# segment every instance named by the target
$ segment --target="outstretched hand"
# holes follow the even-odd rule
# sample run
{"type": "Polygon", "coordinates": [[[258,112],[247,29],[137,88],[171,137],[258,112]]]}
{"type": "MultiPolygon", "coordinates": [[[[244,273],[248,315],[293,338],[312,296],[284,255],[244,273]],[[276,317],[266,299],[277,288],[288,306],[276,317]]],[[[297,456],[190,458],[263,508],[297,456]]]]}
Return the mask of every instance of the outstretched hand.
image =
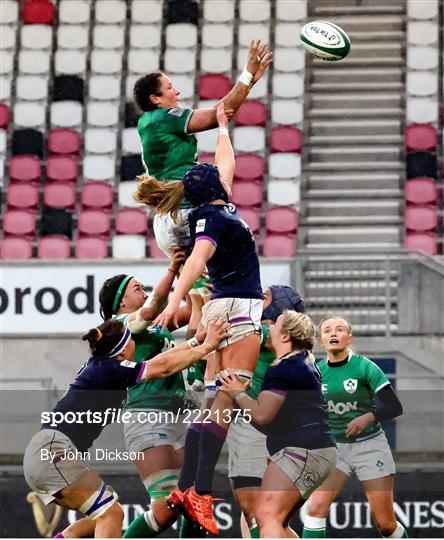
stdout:
{"type": "Polygon", "coordinates": [[[272,52],[269,50],[267,45],[263,43],[258,39],[251,41],[246,65],[246,69],[253,75],[252,84],[258,81],[268,68],[272,62],[272,52]]]}
{"type": "Polygon", "coordinates": [[[179,305],[175,303],[170,301],[163,311],[159,314],[155,320],[154,319],[153,325],[157,325],[163,328],[168,328],[171,322],[175,328],[178,328],[179,322],[178,323],[179,311],[179,305]]]}

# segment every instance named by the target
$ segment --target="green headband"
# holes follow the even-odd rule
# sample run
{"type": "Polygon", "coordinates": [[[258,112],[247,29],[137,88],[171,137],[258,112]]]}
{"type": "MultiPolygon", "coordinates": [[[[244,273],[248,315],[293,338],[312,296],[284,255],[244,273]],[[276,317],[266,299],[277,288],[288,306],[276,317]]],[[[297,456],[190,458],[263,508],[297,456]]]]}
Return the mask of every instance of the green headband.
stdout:
{"type": "Polygon", "coordinates": [[[117,313],[118,307],[120,303],[127,285],[129,281],[134,277],[130,275],[127,275],[122,281],[116,293],[113,304],[113,313],[117,313]]]}

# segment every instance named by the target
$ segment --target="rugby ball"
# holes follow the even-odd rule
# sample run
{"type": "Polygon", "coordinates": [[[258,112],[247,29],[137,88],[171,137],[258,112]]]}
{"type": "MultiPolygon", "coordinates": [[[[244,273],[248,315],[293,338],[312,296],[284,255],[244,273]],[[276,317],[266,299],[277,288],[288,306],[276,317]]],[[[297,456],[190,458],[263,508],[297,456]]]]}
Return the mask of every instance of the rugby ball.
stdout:
{"type": "Polygon", "coordinates": [[[344,30],[338,26],[328,21],[313,21],[304,25],[300,34],[300,38],[303,46],[316,57],[328,61],[337,61],[342,59],[350,52],[350,39],[344,30]]]}

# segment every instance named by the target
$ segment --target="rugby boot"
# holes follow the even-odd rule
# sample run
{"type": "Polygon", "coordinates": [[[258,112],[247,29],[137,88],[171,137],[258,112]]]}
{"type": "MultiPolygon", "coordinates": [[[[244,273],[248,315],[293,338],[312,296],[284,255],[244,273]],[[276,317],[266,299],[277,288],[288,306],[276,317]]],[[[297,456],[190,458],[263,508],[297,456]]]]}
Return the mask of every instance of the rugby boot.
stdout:
{"type": "Polygon", "coordinates": [[[167,504],[170,508],[180,512],[182,511],[183,503],[183,501],[185,493],[180,490],[178,486],[176,486],[167,498],[167,504]]]}
{"type": "Polygon", "coordinates": [[[219,532],[218,527],[213,514],[213,497],[210,495],[200,495],[196,493],[194,487],[193,487],[186,490],[183,498],[182,507],[184,510],[184,515],[189,518],[197,522],[200,526],[211,534],[217,535],[219,532]]]}

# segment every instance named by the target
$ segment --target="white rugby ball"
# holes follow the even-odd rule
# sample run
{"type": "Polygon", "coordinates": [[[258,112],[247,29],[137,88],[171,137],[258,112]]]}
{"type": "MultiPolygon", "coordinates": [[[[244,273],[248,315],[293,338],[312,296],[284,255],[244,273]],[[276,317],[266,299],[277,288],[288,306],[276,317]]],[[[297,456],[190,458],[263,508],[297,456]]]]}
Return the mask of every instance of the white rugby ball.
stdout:
{"type": "Polygon", "coordinates": [[[350,52],[350,39],[344,30],[338,26],[328,21],[313,21],[304,25],[300,34],[300,38],[303,46],[316,57],[328,61],[337,61],[342,59],[350,52]]]}

